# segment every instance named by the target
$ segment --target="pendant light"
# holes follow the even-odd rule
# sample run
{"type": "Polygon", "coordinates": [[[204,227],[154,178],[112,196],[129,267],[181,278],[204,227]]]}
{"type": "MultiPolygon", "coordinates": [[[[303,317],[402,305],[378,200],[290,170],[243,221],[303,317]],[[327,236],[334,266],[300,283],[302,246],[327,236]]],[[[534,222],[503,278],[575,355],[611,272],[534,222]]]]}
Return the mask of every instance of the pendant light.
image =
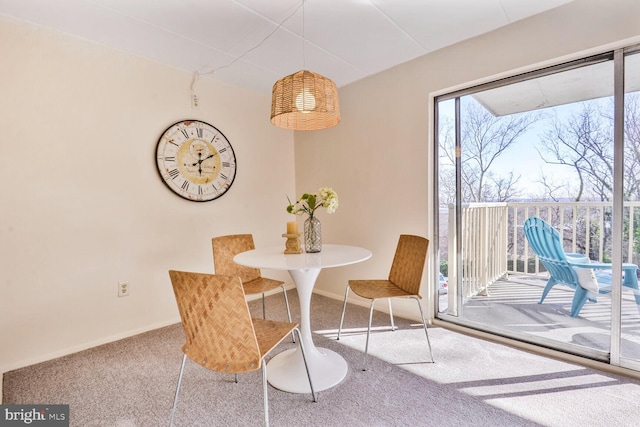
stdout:
{"type": "Polygon", "coordinates": [[[303,70],[282,78],[275,83],[272,90],[271,123],[278,127],[295,130],[316,130],[328,128],[337,125],[340,121],[340,114],[337,87],[333,81],[314,72],[304,69],[304,46],[305,42],[304,33],[304,2],[307,0],[303,0],[303,23],[302,28],[303,50],[303,70]]]}

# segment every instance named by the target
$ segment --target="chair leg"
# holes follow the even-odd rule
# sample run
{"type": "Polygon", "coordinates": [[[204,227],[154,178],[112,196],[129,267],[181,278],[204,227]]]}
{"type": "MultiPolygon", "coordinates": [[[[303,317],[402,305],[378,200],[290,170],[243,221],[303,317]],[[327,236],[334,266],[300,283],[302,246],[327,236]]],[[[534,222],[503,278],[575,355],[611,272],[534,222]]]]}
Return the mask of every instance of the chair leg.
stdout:
{"type": "Polygon", "coordinates": [[[367,336],[366,340],[364,357],[363,362],[363,366],[362,370],[366,372],[366,367],[368,348],[370,333],[371,328],[373,311],[375,302],[375,300],[371,301],[370,309],[368,327],[367,332],[367,336]]]}
{"type": "Polygon", "coordinates": [[[541,298],[538,303],[538,304],[542,304],[547,295],[552,288],[556,283],[556,281],[552,278],[550,278],[547,283],[543,291],[541,298]]]}
{"type": "Polygon", "coordinates": [[[265,427],[269,426],[268,400],[267,372],[266,362],[263,358],[262,362],[263,390],[264,417],[264,421],[265,427]]]}
{"type": "Polygon", "coordinates": [[[265,299],[265,295],[266,294],[262,293],[262,303],[263,319],[266,319],[266,310],[265,299]]]}
{"type": "Polygon", "coordinates": [[[317,402],[317,395],[313,387],[312,381],[306,357],[306,353],[304,347],[303,341],[301,338],[301,331],[297,327],[291,332],[295,332],[298,334],[300,345],[300,347],[304,362],[306,371],[309,381],[313,402],[317,402]]]}
{"type": "Polygon", "coordinates": [[[632,288],[632,289],[637,307],[638,309],[639,314],[640,312],[640,291],[636,288],[632,288]]]}
{"type": "Polygon", "coordinates": [[[636,276],[636,268],[628,271],[623,271],[623,283],[622,281],[623,286],[629,289],[633,292],[634,297],[639,313],[640,311],[640,292],[637,281],[636,276]]]}
{"type": "Polygon", "coordinates": [[[290,324],[292,321],[289,304],[286,288],[283,284],[281,287],[282,288],[287,312],[288,320],[290,324]]]}
{"type": "Polygon", "coordinates": [[[578,286],[575,292],[573,300],[571,309],[570,316],[574,318],[578,316],[588,297],[588,292],[583,289],[582,287],[578,286]]]}
{"type": "MultiPolygon", "coordinates": [[[[284,285],[281,286],[281,287],[283,291],[287,313],[289,323],[292,323],[292,321],[289,304],[286,289],[284,285]]],[[[292,343],[295,343],[295,336],[293,332],[292,331],[291,337],[292,335],[292,343]]]]}
{"type": "Polygon", "coordinates": [[[392,310],[391,298],[388,298],[389,313],[390,317],[391,325],[391,330],[395,332],[396,328],[394,324],[394,320],[392,310]]]}
{"type": "Polygon", "coordinates": [[[430,355],[431,361],[431,363],[435,363],[432,352],[432,348],[430,342],[430,340],[428,335],[427,326],[423,312],[420,302],[419,298],[412,297],[417,303],[418,304],[425,333],[427,340],[430,355]]]}
{"type": "Polygon", "coordinates": [[[345,312],[347,303],[347,299],[349,291],[349,285],[347,285],[345,293],[345,295],[342,313],[339,327],[337,339],[338,340],[340,339],[341,329],[342,329],[345,312]]]}
{"type": "Polygon", "coordinates": [[[174,418],[177,405],[178,401],[179,391],[180,391],[181,383],[183,377],[184,369],[186,362],[187,358],[186,353],[183,357],[178,381],[175,394],[174,401],[171,413],[170,420],[170,427],[173,425],[174,418]]]}
{"type": "MultiPolygon", "coordinates": [[[[265,427],[269,427],[269,394],[267,383],[267,362],[262,358],[262,394],[264,402],[264,423],[265,427]]],[[[311,389],[311,396],[314,402],[318,401],[315,390],[313,388],[313,383],[311,380],[311,375],[309,372],[309,366],[307,363],[307,356],[304,350],[304,345],[300,336],[300,329],[294,328],[291,333],[298,333],[298,341],[300,341],[300,350],[302,353],[302,359],[304,362],[304,366],[307,372],[307,378],[309,378],[309,386],[311,389]]]]}
{"type": "MultiPolygon", "coordinates": [[[[268,396],[267,364],[263,358],[262,363],[263,396],[264,414],[264,423],[266,427],[269,427],[269,419],[268,396]]],[[[301,333],[298,327],[293,329],[292,333],[298,333],[298,339],[306,370],[309,381],[313,402],[317,402],[317,396],[313,386],[311,377],[307,362],[306,354],[303,343],[301,337],[301,333]]]]}

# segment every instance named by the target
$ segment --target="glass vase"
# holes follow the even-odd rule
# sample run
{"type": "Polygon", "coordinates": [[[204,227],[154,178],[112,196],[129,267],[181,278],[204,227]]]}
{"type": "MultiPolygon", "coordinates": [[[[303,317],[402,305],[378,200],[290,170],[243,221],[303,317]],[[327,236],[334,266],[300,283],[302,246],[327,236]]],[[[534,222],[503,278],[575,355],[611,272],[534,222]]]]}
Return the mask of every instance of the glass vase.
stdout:
{"type": "Polygon", "coordinates": [[[312,216],[306,219],[304,225],[304,231],[305,251],[309,253],[316,253],[321,251],[322,247],[321,222],[317,218],[312,216]]]}

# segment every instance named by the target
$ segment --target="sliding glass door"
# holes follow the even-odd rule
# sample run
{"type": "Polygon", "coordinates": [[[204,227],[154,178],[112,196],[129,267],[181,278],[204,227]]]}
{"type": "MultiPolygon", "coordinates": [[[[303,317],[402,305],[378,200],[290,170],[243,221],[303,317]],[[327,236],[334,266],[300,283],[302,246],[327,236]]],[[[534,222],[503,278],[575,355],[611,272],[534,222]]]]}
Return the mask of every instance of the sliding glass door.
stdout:
{"type": "MultiPolygon", "coordinates": [[[[623,262],[640,265],[640,209],[636,206],[640,199],[640,49],[628,49],[627,53],[620,59],[624,61],[619,67],[624,70],[624,95],[623,102],[620,106],[622,127],[619,131],[624,142],[624,146],[621,150],[623,159],[621,177],[622,196],[625,207],[620,231],[621,237],[621,250],[623,254],[623,262]]],[[[636,289],[623,286],[621,294],[621,309],[619,321],[620,331],[616,336],[618,342],[614,342],[614,346],[619,345],[619,364],[640,371],[640,322],[637,315],[636,307],[640,306],[640,292],[636,289]]],[[[617,363],[617,351],[612,354],[617,363]]]]}
{"type": "Polygon", "coordinates": [[[640,108],[640,56],[610,52],[452,93],[435,99],[437,125],[439,233],[439,273],[447,282],[446,294],[441,291],[436,312],[441,319],[608,362],[632,366],[640,359],[640,295],[636,292],[638,272],[632,264],[640,264],[640,108]],[[540,239],[560,260],[551,260],[531,239],[540,239]]]}

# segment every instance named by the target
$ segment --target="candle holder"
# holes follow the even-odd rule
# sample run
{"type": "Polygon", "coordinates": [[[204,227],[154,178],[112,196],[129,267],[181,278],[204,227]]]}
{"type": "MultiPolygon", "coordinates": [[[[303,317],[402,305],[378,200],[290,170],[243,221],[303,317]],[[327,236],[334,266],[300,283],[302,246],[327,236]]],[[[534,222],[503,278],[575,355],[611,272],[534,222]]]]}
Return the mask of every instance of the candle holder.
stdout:
{"type": "Polygon", "coordinates": [[[303,253],[300,245],[299,238],[301,235],[301,233],[297,233],[289,234],[291,233],[286,233],[281,236],[287,238],[285,245],[285,249],[284,254],[299,254],[303,253]]]}

